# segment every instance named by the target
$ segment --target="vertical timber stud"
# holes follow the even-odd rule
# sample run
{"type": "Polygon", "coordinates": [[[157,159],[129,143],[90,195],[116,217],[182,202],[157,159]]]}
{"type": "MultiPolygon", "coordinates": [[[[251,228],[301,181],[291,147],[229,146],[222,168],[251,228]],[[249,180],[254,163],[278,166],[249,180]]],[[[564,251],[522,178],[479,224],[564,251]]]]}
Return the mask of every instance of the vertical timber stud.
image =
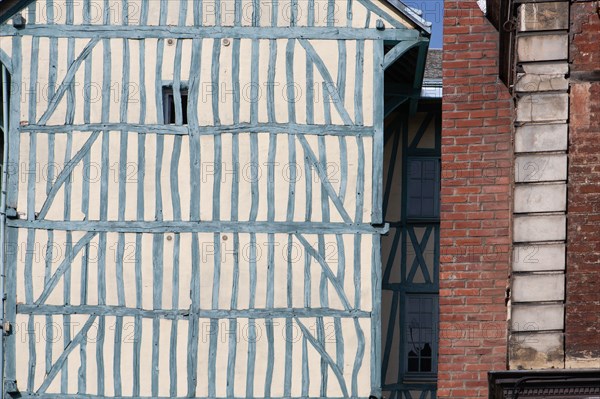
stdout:
{"type": "MultiPolygon", "coordinates": [[[[8,140],[8,157],[14,156],[16,159],[8,158],[6,166],[8,166],[7,186],[2,188],[6,193],[6,208],[16,208],[18,193],[19,175],[16,170],[19,160],[20,137],[19,126],[21,99],[21,90],[13,90],[10,97],[9,131],[5,136],[8,140]]],[[[5,292],[7,296],[5,320],[14,324],[16,320],[16,272],[17,256],[16,245],[18,237],[18,228],[8,228],[5,242],[0,243],[0,245],[7,245],[11,250],[7,252],[5,265],[6,279],[5,292]]],[[[0,359],[4,363],[0,395],[3,397],[7,387],[5,382],[16,381],[16,335],[12,334],[3,339],[6,351],[3,359],[0,359]]],[[[14,36],[12,40],[12,72],[11,81],[18,82],[22,81],[21,36],[14,36]]]]}
{"type": "MultiPolygon", "coordinates": [[[[382,196],[383,180],[384,134],[384,70],[383,66],[384,58],[384,45],[383,40],[373,41],[374,53],[373,114],[374,135],[373,140],[373,172],[372,181],[373,191],[371,224],[383,224],[383,200],[382,196]]],[[[377,397],[381,397],[381,335],[380,316],[381,290],[381,265],[380,236],[374,233],[373,238],[372,285],[371,356],[371,394],[377,397]]]]}
{"type": "Polygon", "coordinates": [[[382,207],[383,203],[382,195],[383,177],[383,162],[384,122],[384,97],[383,93],[384,87],[384,70],[383,66],[384,58],[384,44],[382,40],[373,42],[374,50],[374,62],[373,103],[373,124],[374,128],[373,147],[373,182],[372,207],[371,224],[381,224],[383,221],[382,207]]]}
{"type": "MultiPolygon", "coordinates": [[[[6,293],[5,288],[7,288],[5,276],[6,274],[6,253],[5,251],[8,246],[4,245],[6,234],[6,195],[4,189],[1,194],[0,205],[0,246],[0,262],[3,262],[0,266],[0,305],[1,307],[0,312],[3,325],[2,330],[2,336],[0,344],[0,385],[3,387],[0,391],[0,398],[4,399],[4,391],[10,391],[10,386],[5,389],[4,370],[4,363],[5,351],[4,353],[5,332],[11,331],[8,328],[4,329],[4,319],[11,321],[5,312],[5,303],[6,293]]],[[[4,64],[0,64],[1,73],[2,107],[2,127],[3,143],[7,143],[8,122],[6,116],[8,113],[8,73],[4,64]]],[[[0,187],[5,188],[7,181],[7,172],[5,167],[2,171],[0,187]]],[[[5,144],[2,149],[2,165],[6,165],[8,156],[8,149],[5,144]]]]}

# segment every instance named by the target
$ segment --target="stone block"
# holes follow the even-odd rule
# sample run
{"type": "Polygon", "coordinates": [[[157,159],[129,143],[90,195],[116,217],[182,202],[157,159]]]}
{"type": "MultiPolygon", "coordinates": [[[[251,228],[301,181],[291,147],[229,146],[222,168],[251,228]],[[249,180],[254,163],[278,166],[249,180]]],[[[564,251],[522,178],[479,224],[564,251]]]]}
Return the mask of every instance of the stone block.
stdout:
{"type": "Polygon", "coordinates": [[[513,275],[512,282],[511,298],[513,302],[532,302],[555,301],[562,301],[565,297],[565,277],[564,273],[555,273],[551,274],[539,274],[513,275]]]}
{"type": "Polygon", "coordinates": [[[561,33],[559,34],[546,34],[521,36],[517,38],[517,53],[518,61],[523,62],[543,61],[568,60],[568,33],[561,33]]]}
{"type": "Polygon", "coordinates": [[[568,93],[559,93],[543,94],[538,94],[525,95],[517,100],[517,122],[539,122],[566,121],[568,117],[569,105],[568,93]]]}
{"type": "Polygon", "coordinates": [[[569,23],[569,2],[548,2],[546,3],[530,3],[522,4],[519,8],[519,31],[532,31],[555,30],[564,30],[568,29],[569,23]]]}
{"type": "Polygon", "coordinates": [[[535,216],[515,216],[514,221],[513,242],[528,242],[551,241],[564,241],[566,238],[566,215],[537,215],[535,216]]]}
{"type": "Polygon", "coordinates": [[[525,125],[517,128],[515,135],[515,152],[533,152],[556,151],[566,151],[568,147],[568,124],[534,124],[532,125],[525,125]]]}
{"type": "Polygon", "coordinates": [[[540,62],[523,64],[522,67],[526,74],[551,75],[555,75],[564,76],[569,73],[569,65],[566,61],[564,62],[540,62]]]}
{"type": "Polygon", "coordinates": [[[563,368],[564,356],[564,334],[561,332],[524,332],[520,333],[512,333],[509,338],[509,359],[510,369],[540,369],[563,368]]]}
{"type": "MultiPolygon", "coordinates": [[[[581,355],[577,353],[574,357],[570,354],[568,352],[565,361],[565,368],[570,369],[600,369],[600,358],[592,355],[592,356],[581,357],[581,355]]],[[[596,399],[594,396],[592,399],[596,399]]]]}
{"type": "Polygon", "coordinates": [[[516,83],[515,84],[515,88],[517,92],[535,92],[568,90],[569,82],[564,75],[536,74],[530,74],[527,73],[523,74],[518,74],[516,83]]]}
{"type": "Polygon", "coordinates": [[[514,212],[519,213],[550,212],[566,211],[567,186],[564,182],[559,184],[532,184],[516,185],[514,192],[514,212]]]}
{"type": "Polygon", "coordinates": [[[565,244],[542,244],[532,243],[534,244],[519,245],[513,246],[512,270],[516,272],[554,271],[564,270],[566,261],[565,254],[565,244]]]}
{"type": "Polygon", "coordinates": [[[567,154],[550,154],[548,155],[520,155],[516,157],[515,164],[515,182],[520,183],[548,182],[553,181],[567,181],[567,154]]]}
{"type": "Polygon", "coordinates": [[[530,332],[554,330],[562,330],[564,327],[564,304],[513,304],[511,307],[511,330],[519,332],[530,332]]]}

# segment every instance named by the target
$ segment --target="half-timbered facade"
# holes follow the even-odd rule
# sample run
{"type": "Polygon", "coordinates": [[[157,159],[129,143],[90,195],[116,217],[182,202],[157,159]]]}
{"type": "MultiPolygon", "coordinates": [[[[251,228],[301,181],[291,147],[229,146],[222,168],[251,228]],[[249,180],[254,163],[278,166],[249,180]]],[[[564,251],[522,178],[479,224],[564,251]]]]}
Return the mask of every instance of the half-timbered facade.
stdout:
{"type": "MultiPolygon", "coordinates": [[[[254,0],[176,1],[4,1],[0,33],[3,91],[4,170],[2,192],[2,228],[5,302],[3,370],[5,397],[48,398],[368,397],[381,395],[382,348],[381,313],[382,283],[395,284],[388,272],[397,266],[382,268],[381,235],[389,230],[384,221],[384,116],[404,107],[404,115],[416,115],[429,31],[415,11],[398,2],[283,0],[266,3],[254,0]],[[395,89],[390,97],[384,89],[385,71],[393,71],[395,89]]],[[[436,262],[422,255],[436,244],[435,207],[418,206],[419,201],[438,201],[423,188],[421,198],[402,200],[402,211],[418,225],[402,226],[403,248],[413,252],[395,273],[408,283],[435,284],[436,262]]],[[[439,138],[431,142],[424,130],[440,133],[426,114],[414,136],[399,136],[410,170],[424,174],[406,178],[407,184],[423,184],[439,167],[439,138]]],[[[432,305],[426,295],[402,299],[407,312],[432,305]]],[[[401,367],[425,367],[436,360],[421,353],[401,367]]],[[[398,137],[389,139],[396,152],[398,137]]],[[[407,129],[394,121],[390,128],[407,129]]]]}
{"type": "Polygon", "coordinates": [[[411,110],[411,102],[402,99],[397,86],[389,83],[394,77],[388,75],[386,82],[386,92],[403,103],[386,117],[384,153],[384,219],[389,225],[389,233],[382,237],[382,381],[383,397],[393,399],[411,398],[432,399],[436,397],[438,342],[439,247],[440,212],[439,205],[440,186],[441,126],[441,50],[429,50],[422,89],[417,95],[419,105],[411,110]]]}

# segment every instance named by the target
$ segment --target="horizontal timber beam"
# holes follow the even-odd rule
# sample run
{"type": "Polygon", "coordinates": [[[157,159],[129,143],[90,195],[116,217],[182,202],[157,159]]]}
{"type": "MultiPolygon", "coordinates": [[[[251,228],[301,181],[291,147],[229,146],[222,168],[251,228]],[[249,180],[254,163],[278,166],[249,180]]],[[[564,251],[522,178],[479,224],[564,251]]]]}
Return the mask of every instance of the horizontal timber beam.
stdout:
{"type": "Polygon", "coordinates": [[[366,311],[352,309],[348,310],[342,310],[327,308],[279,308],[267,309],[201,310],[194,312],[189,309],[175,309],[153,310],[101,305],[83,305],[79,306],[71,305],[43,305],[17,304],[17,314],[42,315],[85,315],[153,318],[174,320],[187,319],[191,316],[203,319],[220,319],[243,318],[263,319],[286,318],[296,317],[303,318],[324,317],[367,318],[371,317],[371,313],[366,311]]]}
{"type": "Polygon", "coordinates": [[[147,125],[124,123],[96,123],[92,124],[68,125],[25,125],[18,127],[22,133],[61,133],[103,131],[124,131],[148,134],[188,135],[193,131],[199,135],[206,135],[252,133],[269,133],[303,135],[336,136],[373,136],[374,127],[350,125],[313,125],[289,123],[285,124],[264,123],[260,124],[253,124],[245,123],[233,125],[207,126],[192,127],[188,125],[158,124],[147,125]]]}
{"type": "Polygon", "coordinates": [[[8,227],[51,230],[96,232],[131,233],[174,233],[178,232],[187,233],[271,233],[294,234],[385,234],[389,229],[388,225],[376,226],[364,223],[334,223],[312,222],[272,222],[220,221],[65,221],[12,219],[7,221],[8,227]]]}
{"type": "Polygon", "coordinates": [[[181,39],[208,38],[285,39],[304,39],[337,40],[343,39],[350,40],[409,40],[418,38],[420,35],[419,31],[411,29],[391,29],[385,30],[354,28],[322,27],[246,27],[218,26],[206,27],[190,26],[182,27],[178,26],[96,25],[30,25],[18,30],[13,27],[5,25],[0,28],[0,36],[20,35],[24,36],[28,35],[44,37],[100,38],[122,38],[135,39],[158,38],[177,38],[181,39]]]}

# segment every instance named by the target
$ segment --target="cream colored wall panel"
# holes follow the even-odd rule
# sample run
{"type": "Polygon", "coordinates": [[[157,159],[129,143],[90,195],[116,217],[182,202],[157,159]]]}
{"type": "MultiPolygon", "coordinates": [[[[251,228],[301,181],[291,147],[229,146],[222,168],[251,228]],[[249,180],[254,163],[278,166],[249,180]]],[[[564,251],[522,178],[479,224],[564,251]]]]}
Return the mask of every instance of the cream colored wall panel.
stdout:
{"type": "MultiPolygon", "coordinates": [[[[303,160],[311,165],[311,174],[310,179],[312,190],[312,197],[304,197],[308,208],[308,201],[310,201],[312,205],[312,215],[309,219],[322,220],[321,193],[322,185],[322,181],[319,175],[313,165],[308,159],[308,153],[303,149],[303,160]]],[[[306,139],[312,151],[316,157],[319,157],[318,142],[318,137],[307,137],[306,139]]],[[[337,212],[334,208],[331,213],[332,221],[336,219],[337,212]]],[[[308,174],[306,174],[305,178],[308,185],[308,174]]]]}
{"type": "MultiPolygon", "coordinates": [[[[23,81],[14,87],[21,89],[21,115],[20,120],[27,121],[28,117],[29,104],[31,101],[31,94],[33,93],[37,94],[37,91],[42,89],[40,88],[36,90],[36,83],[32,83],[30,80],[31,62],[31,57],[25,56],[22,61],[23,81]]],[[[32,44],[33,39],[30,37],[26,37],[21,40],[22,54],[31,54],[32,44]]],[[[34,62],[34,68],[37,68],[37,64],[34,62]]],[[[10,83],[14,86],[14,81],[10,83]]],[[[47,93],[47,85],[45,88],[47,93]]]]}
{"type": "Polygon", "coordinates": [[[180,277],[179,282],[179,309],[191,308],[191,298],[190,294],[192,289],[191,274],[192,267],[191,260],[193,259],[192,254],[192,247],[194,242],[193,238],[193,234],[180,234],[180,260],[179,273],[180,277]]]}
{"type": "Polygon", "coordinates": [[[364,202],[363,221],[366,222],[371,221],[371,213],[373,210],[372,198],[373,184],[374,184],[372,172],[373,170],[373,140],[374,139],[370,138],[365,140],[365,184],[363,192],[364,194],[363,198],[364,202]]]}
{"type": "Polygon", "coordinates": [[[47,50],[50,45],[50,39],[46,38],[39,38],[38,65],[32,70],[30,61],[32,56],[30,51],[22,50],[22,60],[24,65],[29,64],[29,68],[23,67],[22,72],[23,86],[27,87],[31,90],[32,85],[31,80],[32,74],[37,73],[37,84],[34,83],[35,90],[35,100],[30,99],[33,93],[22,93],[21,98],[26,102],[21,104],[21,120],[29,120],[29,107],[31,102],[35,102],[35,120],[28,123],[36,123],[48,108],[49,101],[48,86],[48,79],[49,69],[43,66],[49,64],[49,55],[47,50]],[[24,107],[27,103],[27,108],[24,107]]]}
{"type": "Polygon", "coordinates": [[[160,15],[160,2],[155,2],[153,3],[149,3],[147,21],[146,25],[152,26],[155,25],[159,25],[160,15]]]}
{"type": "MultiPolygon", "coordinates": [[[[240,103],[239,118],[242,123],[250,123],[250,104],[248,100],[250,93],[251,86],[249,84],[251,81],[251,62],[244,62],[249,59],[252,51],[252,40],[248,39],[239,39],[240,52],[239,73],[240,103]]],[[[232,42],[232,46],[236,45],[232,42]]]]}
{"type": "MultiPolygon", "coordinates": [[[[364,81],[363,100],[364,124],[366,126],[374,126],[373,113],[373,101],[375,94],[373,91],[374,71],[374,41],[365,41],[364,66],[364,72],[363,83],[364,81]]],[[[376,45],[381,45],[381,43],[377,43],[376,45]]]]}
{"type": "Polygon", "coordinates": [[[21,139],[19,150],[19,159],[17,162],[13,162],[12,165],[16,164],[17,169],[13,169],[20,175],[17,180],[18,192],[18,203],[23,204],[22,208],[18,210],[20,217],[27,217],[27,196],[28,192],[27,189],[28,179],[22,177],[24,172],[30,170],[29,163],[30,142],[29,138],[26,136],[21,139]]]}
{"type": "Polygon", "coordinates": [[[157,81],[156,83],[156,67],[158,39],[145,39],[144,65],[145,63],[144,72],[144,88],[146,92],[146,119],[145,123],[150,124],[154,124],[158,123],[158,111],[156,108],[156,96],[160,94],[156,92],[157,81]]]}
{"type": "Polygon", "coordinates": [[[234,389],[234,395],[242,397],[246,395],[247,383],[246,374],[247,376],[248,348],[249,343],[247,338],[248,330],[248,319],[238,319],[238,335],[240,338],[236,344],[237,350],[237,357],[235,366],[234,389]],[[242,334],[244,330],[246,335],[242,334]]]}
{"type": "MultiPolygon", "coordinates": [[[[128,78],[129,82],[126,88],[128,100],[126,105],[127,109],[126,116],[126,122],[137,123],[141,122],[141,113],[142,107],[146,105],[142,103],[142,90],[145,90],[141,74],[142,62],[140,59],[140,53],[144,47],[142,46],[143,41],[129,40],[121,42],[121,46],[125,52],[125,46],[128,46],[129,56],[127,65],[122,69],[128,73],[128,78]]],[[[144,58],[145,51],[141,53],[144,58]]],[[[121,62],[125,62],[123,57],[121,62]]],[[[121,83],[125,86],[125,81],[121,83]]]]}
{"type": "MultiPolygon", "coordinates": [[[[269,73],[269,66],[270,44],[268,40],[259,40],[258,77],[258,83],[257,90],[258,92],[256,97],[251,95],[247,100],[251,103],[255,103],[258,108],[258,113],[257,117],[259,123],[269,123],[269,118],[267,110],[267,101],[268,103],[267,91],[268,85],[270,85],[268,73],[269,73]]],[[[250,87],[255,87],[254,82],[250,87]]]]}
{"type": "Polygon", "coordinates": [[[215,271],[214,256],[207,252],[213,248],[213,235],[205,233],[204,234],[199,234],[200,252],[199,267],[201,271],[200,276],[199,296],[200,300],[199,305],[201,309],[212,309],[212,297],[214,286],[214,279],[215,271]]]}
{"type": "Polygon", "coordinates": [[[190,146],[190,138],[185,135],[182,139],[182,149],[179,164],[179,170],[178,177],[180,194],[181,208],[181,215],[183,220],[188,220],[190,216],[191,196],[191,187],[190,183],[191,177],[191,169],[189,152],[190,146]]]}
{"type": "Polygon", "coordinates": [[[298,88],[293,102],[295,107],[296,119],[297,123],[307,123],[306,107],[307,101],[306,74],[306,65],[308,56],[298,41],[294,40],[294,48],[293,61],[294,59],[293,70],[294,87],[298,88]]]}
{"type": "Polygon", "coordinates": [[[268,212],[267,193],[269,184],[269,180],[267,170],[268,157],[267,157],[269,146],[269,135],[262,133],[258,135],[258,155],[257,159],[254,159],[259,170],[258,185],[259,195],[258,208],[258,212],[257,216],[258,220],[267,220],[268,212]]]}
{"type": "Polygon", "coordinates": [[[360,5],[353,5],[352,10],[352,18],[351,23],[353,28],[363,28],[363,29],[367,27],[367,18],[368,14],[370,15],[369,20],[373,17],[364,6],[360,5]]]}
{"type": "Polygon", "coordinates": [[[156,190],[156,181],[155,177],[156,171],[156,164],[154,160],[156,159],[156,135],[146,135],[144,147],[145,161],[144,165],[145,167],[144,190],[144,220],[155,220],[156,208],[155,196],[156,190]]]}
{"type": "Polygon", "coordinates": [[[287,40],[276,40],[277,49],[277,53],[275,75],[275,80],[267,83],[273,84],[275,96],[275,109],[276,121],[279,123],[284,123],[290,120],[288,113],[288,101],[290,100],[287,95],[286,60],[287,40]]]}
{"type": "MultiPolygon", "coordinates": [[[[91,89],[91,83],[85,83],[85,66],[86,62],[84,61],[74,74],[73,83],[74,101],[72,105],[74,109],[73,120],[74,124],[84,124],[84,105],[86,101],[89,101],[91,96],[87,94],[86,89],[91,89]]],[[[72,39],[73,43],[73,56],[74,60],[78,58],[81,53],[88,43],[89,40],[85,39],[72,39]]],[[[37,116],[36,120],[29,120],[29,124],[35,124],[39,118],[47,110],[47,105],[46,103],[42,109],[38,103],[37,110],[37,116]]],[[[64,57],[66,60],[68,56],[68,51],[59,48],[59,57],[64,57]]],[[[63,119],[60,124],[65,124],[66,115],[63,114],[63,119]]],[[[64,96],[67,97],[68,93],[64,96]]]]}
{"type": "Polygon", "coordinates": [[[219,179],[220,199],[221,197],[220,206],[220,219],[231,220],[232,202],[231,204],[232,187],[236,176],[233,175],[233,156],[232,152],[233,144],[232,146],[233,136],[231,135],[221,135],[221,142],[222,149],[221,154],[221,165],[214,165],[218,168],[219,166],[221,170],[221,175],[219,179]]]}
{"type": "Polygon", "coordinates": [[[142,278],[141,282],[142,288],[142,307],[145,309],[153,309],[153,269],[150,267],[153,265],[152,254],[153,237],[150,235],[142,235],[142,248],[141,253],[142,265],[142,278]]]}
{"type": "Polygon", "coordinates": [[[123,87],[123,51],[122,40],[114,39],[106,42],[106,48],[110,55],[111,60],[110,77],[109,117],[109,121],[120,122],[120,112],[121,104],[123,101],[122,93],[123,87]]]}
{"type": "Polygon", "coordinates": [[[127,150],[125,164],[119,162],[119,167],[125,169],[125,211],[124,216],[125,220],[137,220],[138,203],[137,192],[139,180],[140,165],[138,159],[138,135],[127,133],[127,150]]]}
{"type": "Polygon", "coordinates": [[[94,47],[89,57],[91,57],[92,71],[92,79],[90,83],[90,122],[95,123],[99,123],[103,121],[101,119],[102,115],[102,90],[104,75],[103,69],[104,59],[102,43],[98,42],[94,47]]]}
{"type": "MultiPolygon", "coordinates": [[[[280,221],[286,221],[287,217],[288,200],[289,194],[289,189],[291,178],[290,168],[296,168],[296,166],[291,166],[290,163],[288,151],[288,141],[286,137],[274,136],[277,141],[276,146],[276,151],[275,164],[273,167],[273,178],[271,181],[267,172],[268,183],[273,185],[274,189],[273,188],[274,202],[270,205],[273,207],[275,220],[280,221]]],[[[267,171],[268,172],[269,165],[266,165],[267,171]]]]}
{"type": "MultiPolygon", "coordinates": [[[[356,120],[355,97],[356,83],[355,79],[351,78],[355,73],[357,65],[357,45],[358,41],[349,40],[345,42],[346,46],[346,81],[343,89],[345,90],[344,103],[345,108],[351,116],[352,120],[356,120]]],[[[338,86],[338,91],[342,91],[342,88],[338,86]]]]}
{"type": "Polygon", "coordinates": [[[250,306],[250,296],[249,287],[250,275],[249,260],[252,247],[253,248],[250,244],[250,235],[242,234],[239,237],[239,249],[240,253],[239,258],[239,292],[237,302],[239,309],[248,309],[250,306]]]}
{"type": "Polygon", "coordinates": [[[215,55],[213,46],[216,39],[204,39],[202,46],[202,54],[200,57],[200,93],[198,113],[198,122],[200,126],[209,126],[214,125],[216,115],[214,115],[212,105],[212,96],[213,88],[210,79],[213,59],[215,55]]]}
{"type": "Polygon", "coordinates": [[[162,202],[162,218],[165,220],[174,220],[173,205],[173,193],[171,189],[171,161],[175,137],[171,135],[167,135],[166,137],[162,137],[163,142],[163,153],[161,162],[162,172],[160,177],[162,202]]]}

